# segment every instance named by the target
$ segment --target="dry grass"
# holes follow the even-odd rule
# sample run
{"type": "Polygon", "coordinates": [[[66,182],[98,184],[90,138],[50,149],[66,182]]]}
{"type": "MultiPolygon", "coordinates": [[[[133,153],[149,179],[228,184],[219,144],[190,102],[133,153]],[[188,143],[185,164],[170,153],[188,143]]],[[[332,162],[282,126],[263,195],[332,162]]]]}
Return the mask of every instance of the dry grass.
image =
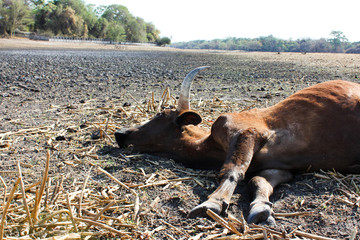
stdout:
{"type": "MultiPolygon", "coordinates": [[[[2,207],[0,229],[0,239],[84,239],[95,238],[142,239],[153,239],[154,233],[161,232],[169,239],[177,239],[176,235],[185,231],[169,223],[165,219],[160,220],[162,224],[154,229],[147,229],[147,215],[153,215],[161,196],[156,197],[148,206],[145,202],[150,200],[142,197],[142,190],[149,188],[161,188],[179,186],[188,181],[200,186],[206,186],[204,179],[214,176],[201,176],[201,172],[176,166],[177,171],[185,173],[185,177],[175,178],[172,172],[162,175],[162,179],[157,179],[154,174],[147,174],[144,170],[120,169],[123,174],[141,175],[144,180],[137,183],[123,182],[104,169],[105,163],[101,162],[97,153],[104,145],[117,147],[113,140],[113,134],[119,126],[139,124],[163,108],[177,105],[167,88],[157,102],[153,93],[145,103],[127,107],[121,107],[121,100],[115,100],[106,107],[97,107],[94,101],[90,101],[81,106],[50,106],[49,111],[59,111],[59,118],[56,124],[45,126],[21,129],[17,131],[0,133],[0,152],[12,151],[18,137],[39,138],[47,139],[44,147],[39,149],[45,157],[42,174],[24,183],[24,175],[31,174],[31,165],[17,162],[15,171],[1,171],[0,174],[7,177],[9,184],[1,177],[2,207]],[[54,170],[52,157],[62,152],[66,157],[62,164],[72,166],[76,169],[82,166],[90,166],[86,174],[78,178],[79,182],[75,183],[71,175],[59,177],[54,170]],[[78,119],[84,117],[93,116],[93,120],[81,126],[69,118],[78,119]],[[71,137],[73,140],[69,146],[56,139],[60,136],[71,137]],[[81,145],[91,135],[93,136],[92,145],[88,147],[81,145]],[[107,179],[107,185],[102,187],[97,178],[107,179]]],[[[186,232],[187,239],[289,239],[298,237],[310,239],[330,239],[317,235],[308,233],[295,229],[289,232],[276,230],[264,226],[248,225],[242,216],[238,219],[231,215],[226,218],[221,217],[209,210],[208,215],[217,223],[210,226],[196,225],[196,233],[186,232]]],[[[353,175],[345,176],[335,173],[318,173],[314,175],[324,180],[334,179],[339,182],[344,193],[338,200],[350,205],[360,207],[359,185],[360,177],[353,175]]],[[[209,109],[213,110],[212,114],[233,110],[234,104],[215,99],[197,102],[197,109],[210,121],[209,109]]],[[[276,217],[293,217],[316,214],[312,212],[278,213],[276,217]]],[[[129,161],[137,156],[118,152],[118,161],[129,161]]],[[[356,239],[358,229],[354,228],[350,239],[356,239]]],[[[153,162],[155,166],[160,163],[153,162]]]]}

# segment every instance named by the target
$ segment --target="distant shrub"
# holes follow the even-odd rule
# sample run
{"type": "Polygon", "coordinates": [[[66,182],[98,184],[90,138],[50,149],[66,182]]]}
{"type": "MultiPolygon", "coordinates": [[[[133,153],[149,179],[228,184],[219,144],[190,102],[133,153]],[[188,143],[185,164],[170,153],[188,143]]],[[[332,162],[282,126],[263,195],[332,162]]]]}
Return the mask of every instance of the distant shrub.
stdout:
{"type": "Polygon", "coordinates": [[[163,46],[171,44],[171,39],[167,37],[163,37],[161,38],[156,42],[158,46],[163,46]]]}
{"type": "Polygon", "coordinates": [[[48,37],[53,37],[54,35],[54,33],[50,30],[39,30],[38,33],[40,35],[48,37]]]}
{"type": "Polygon", "coordinates": [[[359,54],[360,52],[360,44],[357,44],[359,45],[350,48],[346,50],[346,53],[354,53],[359,54]]]}

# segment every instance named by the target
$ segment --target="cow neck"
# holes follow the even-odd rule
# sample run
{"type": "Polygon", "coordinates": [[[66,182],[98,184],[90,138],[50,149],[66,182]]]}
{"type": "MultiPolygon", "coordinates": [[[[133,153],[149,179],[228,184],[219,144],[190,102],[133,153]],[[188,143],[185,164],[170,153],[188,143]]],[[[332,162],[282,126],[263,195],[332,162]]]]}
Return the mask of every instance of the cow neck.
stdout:
{"type": "Polygon", "coordinates": [[[183,128],[182,136],[179,140],[179,142],[177,145],[176,154],[180,156],[182,162],[194,161],[196,160],[201,162],[202,160],[207,162],[210,161],[217,161],[224,162],[226,154],[220,146],[220,145],[216,143],[212,137],[209,129],[205,129],[197,126],[190,125],[183,128]]]}

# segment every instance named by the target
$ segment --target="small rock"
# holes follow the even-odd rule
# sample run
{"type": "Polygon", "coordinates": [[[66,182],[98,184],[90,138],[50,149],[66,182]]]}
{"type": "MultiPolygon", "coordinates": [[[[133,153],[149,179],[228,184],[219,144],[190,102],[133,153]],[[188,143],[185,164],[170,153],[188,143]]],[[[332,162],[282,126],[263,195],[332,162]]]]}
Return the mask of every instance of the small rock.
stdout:
{"type": "Polygon", "coordinates": [[[91,136],[91,139],[94,140],[100,139],[100,130],[97,130],[93,132],[91,136]]]}
{"type": "Polygon", "coordinates": [[[54,139],[57,141],[63,141],[67,139],[63,136],[58,136],[54,139]]]}

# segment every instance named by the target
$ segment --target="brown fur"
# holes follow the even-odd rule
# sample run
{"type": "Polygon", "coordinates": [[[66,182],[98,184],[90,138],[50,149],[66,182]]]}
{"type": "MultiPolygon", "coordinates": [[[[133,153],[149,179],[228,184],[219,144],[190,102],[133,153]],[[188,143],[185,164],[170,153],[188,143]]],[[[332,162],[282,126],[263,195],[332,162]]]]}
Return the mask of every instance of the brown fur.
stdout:
{"type": "Polygon", "coordinates": [[[214,123],[210,131],[197,126],[200,117],[195,111],[184,111],[166,110],[146,124],[138,128],[124,131],[115,136],[120,146],[132,144],[135,150],[157,152],[165,152],[182,162],[196,166],[207,165],[213,163],[222,164],[220,185],[207,201],[195,208],[190,213],[191,217],[205,214],[207,209],[211,209],[219,213],[225,213],[231,197],[238,181],[242,180],[248,171],[256,176],[250,181],[254,194],[248,221],[253,222],[265,221],[269,223],[274,223],[269,198],[275,186],[290,179],[292,172],[325,169],[334,169],[344,172],[360,172],[360,108],[359,104],[360,96],[360,84],[339,80],[317,84],[300,91],[271,107],[221,115],[214,123]]]}

